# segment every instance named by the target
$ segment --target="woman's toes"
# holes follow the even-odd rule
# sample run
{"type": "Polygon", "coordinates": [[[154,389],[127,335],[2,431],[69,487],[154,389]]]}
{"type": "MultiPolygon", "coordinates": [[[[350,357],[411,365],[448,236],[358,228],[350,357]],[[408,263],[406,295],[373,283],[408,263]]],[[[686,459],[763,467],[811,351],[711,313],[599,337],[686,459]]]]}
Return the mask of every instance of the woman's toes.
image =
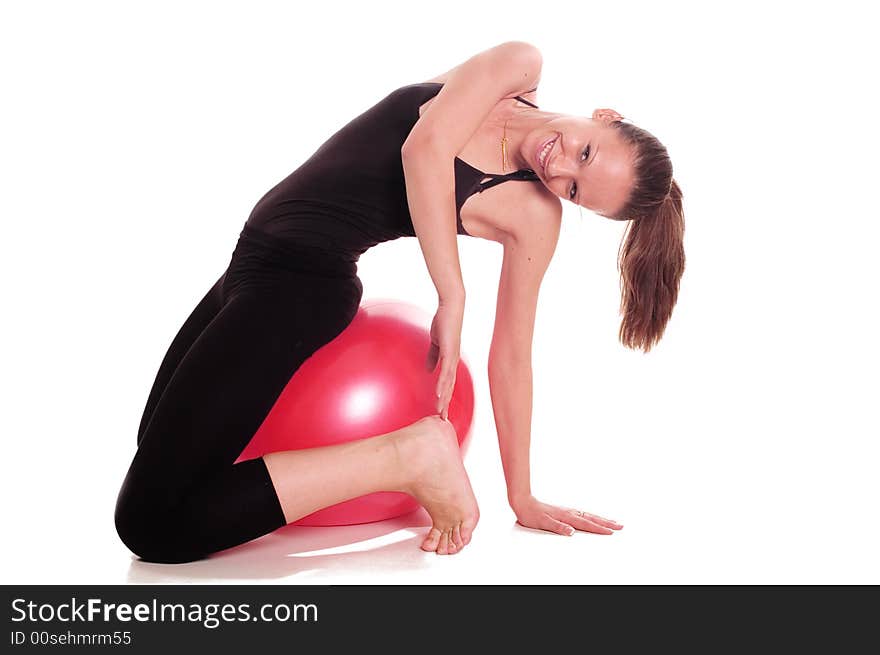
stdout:
{"type": "Polygon", "coordinates": [[[472,536],[473,531],[475,527],[475,523],[467,522],[461,523],[460,533],[463,545],[467,545],[470,541],[472,536]]]}
{"type": "Polygon", "coordinates": [[[426,551],[430,552],[434,552],[437,550],[442,532],[436,528],[432,528],[422,543],[421,548],[426,551]]]}
{"type": "Polygon", "coordinates": [[[453,530],[452,541],[458,551],[464,546],[464,542],[462,538],[461,533],[460,524],[457,524],[453,530]]]}
{"type": "Polygon", "coordinates": [[[448,540],[449,532],[443,532],[440,538],[438,546],[436,550],[437,554],[448,554],[448,540]]]}
{"type": "Polygon", "coordinates": [[[458,553],[460,549],[459,545],[455,542],[455,528],[448,530],[448,553],[453,554],[458,553]]]}

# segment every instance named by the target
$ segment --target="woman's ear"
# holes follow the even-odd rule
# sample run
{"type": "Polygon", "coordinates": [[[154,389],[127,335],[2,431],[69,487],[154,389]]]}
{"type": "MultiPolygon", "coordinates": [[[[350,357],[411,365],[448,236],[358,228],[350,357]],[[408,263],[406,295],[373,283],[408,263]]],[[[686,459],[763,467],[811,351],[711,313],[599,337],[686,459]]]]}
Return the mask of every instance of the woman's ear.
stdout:
{"type": "Polygon", "coordinates": [[[621,116],[616,110],[604,108],[602,109],[594,109],[592,116],[593,120],[608,121],[621,120],[625,117],[621,116]]]}

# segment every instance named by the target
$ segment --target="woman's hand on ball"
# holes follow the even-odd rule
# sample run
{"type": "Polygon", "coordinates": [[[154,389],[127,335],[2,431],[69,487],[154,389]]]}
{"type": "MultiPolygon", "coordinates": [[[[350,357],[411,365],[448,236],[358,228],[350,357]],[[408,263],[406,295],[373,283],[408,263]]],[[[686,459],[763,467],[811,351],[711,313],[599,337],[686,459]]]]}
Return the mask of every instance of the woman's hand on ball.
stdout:
{"type": "Polygon", "coordinates": [[[599,516],[575,509],[556,506],[540,502],[530,495],[510,505],[517,516],[517,522],[525,527],[544,530],[567,536],[573,535],[576,530],[608,535],[622,528],[622,524],[599,516]]]}
{"type": "Polygon", "coordinates": [[[431,344],[428,356],[428,369],[433,373],[439,361],[440,371],[436,387],[437,405],[437,412],[446,421],[448,413],[448,407],[456,381],[456,374],[460,356],[461,333],[464,313],[464,303],[460,301],[445,302],[441,300],[436,313],[433,319],[430,332],[431,344]]]}

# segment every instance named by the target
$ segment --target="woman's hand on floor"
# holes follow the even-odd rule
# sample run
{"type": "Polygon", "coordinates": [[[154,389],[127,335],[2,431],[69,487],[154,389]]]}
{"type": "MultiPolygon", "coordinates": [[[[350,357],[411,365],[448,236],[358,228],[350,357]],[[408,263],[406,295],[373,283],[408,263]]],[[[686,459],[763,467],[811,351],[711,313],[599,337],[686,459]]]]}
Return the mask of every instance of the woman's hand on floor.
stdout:
{"type": "Polygon", "coordinates": [[[556,506],[540,502],[531,495],[521,500],[511,504],[519,523],[525,527],[544,530],[570,536],[577,530],[599,534],[610,534],[622,528],[622,524],[579,510],[556,506]]]}
{"type": "Polygon", "coordinates": [[[456,375],[460,354],[461,333],[464,313],[464,303],[460,301],[441,302],[432,322],[430,333],[431,339],[431,345],[428,355],[427,369],[434,372],[439,360],[440,372],[436,387],[437,405],[437,411],[443,419],[447,419],[448,407],[456,379],[456,375]]]}

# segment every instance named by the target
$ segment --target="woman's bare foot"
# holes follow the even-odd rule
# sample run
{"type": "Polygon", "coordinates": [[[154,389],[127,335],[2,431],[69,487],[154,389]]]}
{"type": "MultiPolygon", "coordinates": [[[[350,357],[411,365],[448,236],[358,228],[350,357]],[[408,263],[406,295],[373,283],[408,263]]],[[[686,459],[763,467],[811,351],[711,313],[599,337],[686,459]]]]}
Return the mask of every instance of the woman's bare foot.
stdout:
{"type": "Polygon", "coordinates": [[[398,433],[396,443],[403,470],[408,472],[405,491],[413,495],[428,512],[433,522],[433,526],[421,544],[423,550],[440,554],[455,554],[469,543],[473,531],[479,519],[479,510],[462,459],[454,428],[451,423],[437,416],[427,416],[398,433]]]}

